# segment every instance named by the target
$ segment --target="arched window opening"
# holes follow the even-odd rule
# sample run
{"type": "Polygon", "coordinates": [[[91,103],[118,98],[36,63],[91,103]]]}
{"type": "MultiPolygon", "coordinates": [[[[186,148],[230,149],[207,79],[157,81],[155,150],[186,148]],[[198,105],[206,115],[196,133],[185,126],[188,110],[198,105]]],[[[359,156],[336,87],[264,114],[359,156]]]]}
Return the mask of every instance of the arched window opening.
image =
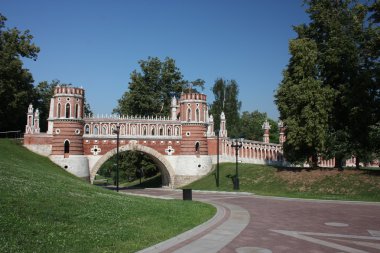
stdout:
{"type": "Polygon", "coordinates": [[[66,105],[65,116],[66,118],[70,118],[70,105],[68,102],[66,105]]]}
{"type": "Polygon", "coordinates": [[[86,125],[85,128],[85,134],[89,134],[90,133],[90,129],[89,125],[86,125]]]}
{"type": "Polygon", "coordinates": [[[168,128],[168,136],[171,136],[171,128],[168,128]]]}
{"type": "Polygon", "coordinates": [[[178,136],[179,136],[180,132],[179,127],[176,127],[175,130],[175,135],[178,136]]]}
{"type": "Polygon", "coordinates": [[[163,134],[163,128],[160,128],[159,131],[159,135],[162,136],[163,134]]]}
{"type": "Polygon", "coordinates": [[[62,104],[58,103],[57,110],[57,118],[60,118],[61,116],[61,105],[62,104]]]}
{"type": "Polygon", "coordinates": [[[200,120],[200,114],[199,109],[196,109],[196,116],[195,114],[196,118],[196,122],[199,122],[200,120]]]}
{"type": "Polygon", "coordinates": [[[132,128],[132,135],[136,135],[136,126],[133,125],[132,128]]]}
{"type": "Polygon", "coordinates": [[[107,135],[107,128],[108,127],[104,126],[102,128],[102,135],[107,135]]]}
{"type": "Polygon", "coordinates": [[[196,142],[195,147],[195,152],[198,153],[199,153],[200,143],[198,142],[196,142]]]}
{"type": "Polygon", "coordinates": [[[79,106],[77,103],[75,106],[75,118],[78,118],[79,116],[79,106]]]}
{"type": "Polygon", "coordinates": [[[192,109],[188,108],[187,113],[187,118],[188,116],[187,121],[190,122],[191,120],[191,110],[192,109]]]}
{"type": "Polygon", "coordinates": [[[99,130],[98,132],[98,126],[94,126],[93,133],[94,135],[98,135],[99,130]]]}
{"type": "Polygon", "coordinates": [[[147,135],[147,131],[145,125],[143,128],[143,134],[144,136],[147,135]]]}
{"type": "Polygon", "coordinates": [[[68,140],[65,140],[64,145],[64,153],[66,157],[66,154],[69,154],[70,150],[70,144],[68,140]]]}
{"type": "Polygon", "coordinates": [[[151,135],[154,136],[155,134],[155,130],[156,129],[152,128],[151,135]]]}

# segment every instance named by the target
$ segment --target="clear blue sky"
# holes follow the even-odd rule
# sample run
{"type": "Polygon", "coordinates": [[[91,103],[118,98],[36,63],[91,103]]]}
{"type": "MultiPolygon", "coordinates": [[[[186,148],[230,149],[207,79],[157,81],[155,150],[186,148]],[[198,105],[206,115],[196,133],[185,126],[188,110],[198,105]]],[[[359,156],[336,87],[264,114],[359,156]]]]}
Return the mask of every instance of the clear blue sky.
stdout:
{"type": "Polygon", "coordinates": [[[289,60],[288,41],[296,36],[291,27],[309,21],[301,0],[173,0],[112,0],[66,0],[62,1],[42,0],[1,0],[1,13],[9,19],[5,25],[23,30],[29,29],[34,37],[34,43],[42,48],[37,61],[24,60],[25,66],[32,72],[36,85],[39,81],[58,79],[62,82],[85,87],[87,99],[94,113],[111,113],[118,100],[127,89],[131,71],[139,68],[138,61],[152,55],[163,59],[167,56],[175,59],[185,79],[192,80],[200,78],[206,81],[206,88],[204,92],[208,97],[208,103],[212,102],[213,96],[210,90],[216,78],[235,79],[239,85],[240,91],[239,98],[242,102],[242,111],[258,110],[266,113],[275,120],[279,115],[274,102],[274,92],[282,78],[282,72],[289,60]]]}

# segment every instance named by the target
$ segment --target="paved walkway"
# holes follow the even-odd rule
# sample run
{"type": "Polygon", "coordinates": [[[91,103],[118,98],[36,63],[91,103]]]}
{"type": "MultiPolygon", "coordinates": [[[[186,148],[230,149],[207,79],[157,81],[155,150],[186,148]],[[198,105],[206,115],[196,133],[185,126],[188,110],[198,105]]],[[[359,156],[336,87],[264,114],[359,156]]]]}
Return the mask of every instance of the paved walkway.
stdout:
{"type": "MultiPolygon", "coordinates": [[[[250,194],[205,192],[193,192],[193,199],[213,204],[217,207],[217,214],[209,221],[193,229],[166,241],[141,251],[140,253],[162,252],[211,253],[215,252],[228,253],[274,253],[281,252],[340,253],[344,252],[353,253],[380,252],[380,203],[329,201],[291,199],[283,198],[255,196],[250,194]]],[[[125,190],[130,194],[141,194],[146,196],[164,198],[182,198],[182,191],[157,189],[145,189],[143,190],[125,190]]]]}

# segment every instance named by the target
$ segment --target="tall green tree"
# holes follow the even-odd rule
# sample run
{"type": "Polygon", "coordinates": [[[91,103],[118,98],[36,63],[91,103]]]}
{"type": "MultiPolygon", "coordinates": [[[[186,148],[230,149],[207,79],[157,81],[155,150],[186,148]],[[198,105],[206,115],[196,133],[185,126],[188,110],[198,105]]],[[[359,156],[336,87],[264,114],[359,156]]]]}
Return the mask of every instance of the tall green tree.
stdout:
{"type": "Polygon", "coordinates": [[[239,125],[240,115],[241,101],[238,100],[239,88],[237,82],[234,80],[225,80],[219,77],[215,82],[212,88],[213,93],[215,98],[210,108],[210,112],[214,117],[215,129],[219,130],[220,124],[220,115],[223,110],[226,118],[228,135],[233,138],[238,138],[240,134],[239,125]]]}
{"type": "MultiPolygon", "coordinates": [[[[139,60],[140,71],[134,70],[131,74],[128,89],[118,101],[118,106],[112,111],[120,115],[142,115],[140,116],[157,115],[168,116],[170,112],[170,104],[173,96],[179,97],[182,92],[198,92],[197,88],[204,89],[204,81],[200,79],[193,81],[188,81],[184,79],[180,70],[176,65],[174,59],[168,57],[163,61],[156,57],[149,57],[148,60],[139,60]]],[[[132,174],[136,171],[141,169],[145,171],[145,175],[152,175],[157,172],[157,167],[149,157],[141,153],[134,151],[130,151],[123,159],[124,168],[126,177],[132,178],[132,174]]]]}
{"type": "Polygon", "coordinates": [[[174,96],[180,97],[181,92],[196,92],[196,87],[204,88],[204,81],[200,79],[190,82],[184,79],[182,74],[176,65],[174,59],[168,57],[163,61],[156,57],[150,57],[146,60],[140,60],[139,63],[141,71],[134,70],[130,76],[130,80],[128,89],[118,101],[118,105],[113,112],[122,115],[169,115],[171,98],[174,96]]]}
{"type": "Polygon", "coordinates": [[[252,112],[244,111],[240,118],[240,137],[250,140],[262,141],[263,139],[264,130],[261,128],[266,119],[271,124],[270,135],[270,143],[278,143],[279,139],[278,125],[277,122],[267,117],[267,113],[262,113],[256,110],[252,112]]]}
{"type": "Polygon", "coordinates": [[[378,11],[378,0],[374,1],[371,6],[361,1],[351,0],[306,0],[307,12],[310,18],[310,23],[294,27],[299,39],[308,39],[314,41],[316,45],[317,58],[314,64],[317,71],[316,79],[322,82],[322,87],[328,87],[334,90],[335,97],[329,119],[329,135],[326,152],[327,156],[336,158],[336,167],[341,167],[345,158],[355,155],[358,161],[369,157],[371,144],[370,132],[373,125],[378,122],[379,108],[378,99],[379,95],[378,68],[379,57],[377,48],[379,39],[378,24],[375,24],[378,11]]]}
{"type": "Polygon", "coordinates": [[[0,14],[0,120],[0,131],[19,130],[23,130],[26,123],[26,116],[25,114],[29,103],[33,102],[34,97],[33,86],[34,81],[31,74],[28,69],[23,68],[23,63],[21,58],[28,58],[33,60],[37,60],[37,55],[40,50],[32,41],[33,37],[28,30],[24,31],[20,31],[16,28],[7,28],[5,25],[7,18],[0,14]]]}
{"type": "Polygon", "coordinates": [[[276,103],[280,112],[280,116],[287,128],[287,140],[284,145],[284,153],[287,160],[294,163],[303,163],[312,157],[311,166],[317,166],[317,159],[319,154],[325,153],[327,140],[329,136],[329,117],[331,112],[334,99],[334,91],[329,87],[323,86],[323,82],[317,79],[318,71],[316,66],[318,52],[316,43],[312,40],[308,39],[296,39],[290,41],[289,48],[291,55],[290,61],[288,66],[284,73],[284,77],[276,93],[276,103]]]}

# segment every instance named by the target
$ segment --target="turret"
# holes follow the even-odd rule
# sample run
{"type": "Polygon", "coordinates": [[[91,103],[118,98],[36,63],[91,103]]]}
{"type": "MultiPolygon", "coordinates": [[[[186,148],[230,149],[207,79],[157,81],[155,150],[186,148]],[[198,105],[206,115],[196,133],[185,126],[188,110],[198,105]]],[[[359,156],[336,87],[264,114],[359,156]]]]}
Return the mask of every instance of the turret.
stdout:
{"type": "Polygon", "coordinates": [[[222,137],[227,137],[226,121],[225,115],[223,111],[220,116],[220,125],[219,136],[222,137]]]}
{"type": "Polygon", "coordinates": [[[280,120],[278,123],[279,133],[279,142],[282,146],[283,145],[286,139],[285,133],[285,129],[283,121],[280,120]]]}
{"type": "Polygon", "coordinates": [[[212,115],[210,115],[208,119],[208,131],[207,129],[208,136],[212,136],[215,135],[214,130],[214,120],[212,115]]]}
{"type": "Polygon", "coordinates": [[[206,95],[198,93],[183,93],[179,101],[180,111],[180,120],[182,123],[182,146],[181,148],[182,154],[191,155],[207,155],[208,151],[207,144],[207,136],[208,124],[207,120],[208,112],[208,108],[206,99],[206,95]]]}
{"type": "Polygon", "coordinates": [[[27,119],[27,125],[25,127],[25,134],[31,134],[33,133],[34,125],[34,115],[33,111],[34,112],[33,106],[31,103],[28,108],[27,119]]]}
{"type": "Polygon", "coordinates": [[[177,120],[177,108],[179,107],[177,103],[177,100],[175,96],[174,95],[171,101],[171,107],[170,105],[171,111],[171,120],[177,120]]]}
{"type": "Polygon", "coordinates": [[[37,108],[34,114],[34,131],[32,132],[36,133],[40,133],[39,118],[39,111],[37,108]]]}
{"type": "Polygon", "coordinates": [[[57,86],[54,91],[54,95],[51,104],[54,108],[50,108],[48,131],[52,131],[53,136],[52,151],[52,155],[64,155],[65,158],[71,155],[83,155],[83,149],[82,139],[83,133],[83,125],[84,91],[82,88],[57,86]]]}
{"type": "Polygon", "coordinates": [[[262,129],[264,129],[263,142],[267,143],[271,142],[270,141],[269,135],[270,137],[270,131],[268,131],[272,128],[271,127],[267,119],[266,119],[262,126],[262,129]]]}

